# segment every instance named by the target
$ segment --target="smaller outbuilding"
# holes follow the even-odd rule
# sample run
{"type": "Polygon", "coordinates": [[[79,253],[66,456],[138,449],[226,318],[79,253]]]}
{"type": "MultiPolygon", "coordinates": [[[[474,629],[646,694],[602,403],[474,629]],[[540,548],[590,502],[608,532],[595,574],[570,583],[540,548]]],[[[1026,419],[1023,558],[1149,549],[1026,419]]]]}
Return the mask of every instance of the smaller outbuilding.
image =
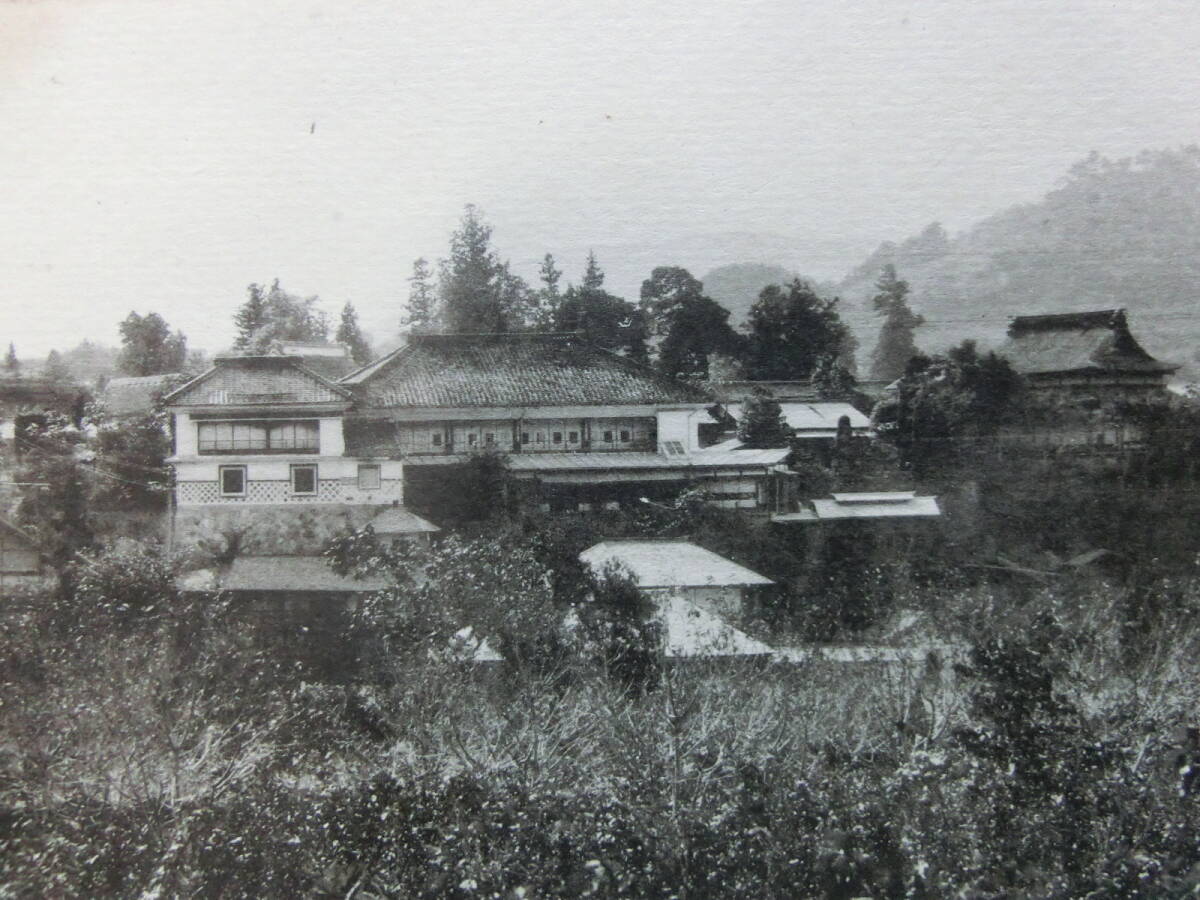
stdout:
{"type": "Polygon", "coordinates": [[[941,517],[941,511],[935,496],[917,496],[915,492],[907,491],[886,492],[834,493],[831,498],[801,501],[798,510],[772,516],[771,522],[782,523],[801,523],[839,521],[853,519],[867,520],[941,517]]]}
{"type": "Polygon", "coordinates": [[[642,591],[653,598],[672,596],[683,598],[703,610],[720,615],[734,616],[746,609],[753,599],[754,592],[772,586],[774,582],[764,576],[686,540],[673,539],[651,540],[604,540],[583,551],[579,558],[597,573],[614,564],[630,573],[642,591]]]}

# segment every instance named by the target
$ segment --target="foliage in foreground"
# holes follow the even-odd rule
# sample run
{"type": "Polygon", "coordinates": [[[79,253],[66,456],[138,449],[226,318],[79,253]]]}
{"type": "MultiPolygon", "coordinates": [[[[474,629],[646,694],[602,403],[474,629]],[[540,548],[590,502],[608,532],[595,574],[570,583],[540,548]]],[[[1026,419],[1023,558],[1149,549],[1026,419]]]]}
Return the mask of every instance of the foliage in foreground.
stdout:
{"type": "MultiPolygon", "coordinates": [[[[1200,597],[1195,580],[1159,586],[1168,603],[1134,635],[1120,627],[1128,599],[1120,591],[1044,592],[1023,603],[984,592],[944,599],[938,614],[975,650],[958,660],[932,657],[911,666],[861,667],[815,661],[798,667],[708,663],[667,667],[647,691],[633,692],[595,659],[567,657],[496,670],[475,668],[452,653],[395,652],[355,685],[304,684],[279,656],[260,653],[219,598],[171,594],[171,562],[128,549],[116,558],[93,557],[93,577],[79,577],[77,592],[5,627],[2,635],[5,754],[0,785],[0,878],[5,896],[714,897],[1185,896],[1200,886],[1194,721],[1200,672],[1196,620],[1200,597]]],[[[486,613],[503,629],[522,581],[546,582],[537,555],[513,558],[465,543],[436,575],[456,604],[486,602],[488,587],[469,578],[500,578],[507,606],[486,613]]],[[[392,626],[427,648],[437,608],[397,612],[392,626]]]]}

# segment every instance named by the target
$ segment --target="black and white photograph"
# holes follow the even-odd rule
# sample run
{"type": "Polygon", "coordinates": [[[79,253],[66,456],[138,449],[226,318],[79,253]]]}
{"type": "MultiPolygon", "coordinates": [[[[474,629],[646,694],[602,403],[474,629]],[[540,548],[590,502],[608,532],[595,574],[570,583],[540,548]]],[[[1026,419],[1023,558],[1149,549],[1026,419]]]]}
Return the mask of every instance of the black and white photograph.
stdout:
{"type": "Polygon", "coordinates": [[[0,898],[420,900],[974,900],[1200,898],[1200,10],[1176,0],[589,2],[370,0],[9,0],[0,3],[0,770],[0,898]]]}

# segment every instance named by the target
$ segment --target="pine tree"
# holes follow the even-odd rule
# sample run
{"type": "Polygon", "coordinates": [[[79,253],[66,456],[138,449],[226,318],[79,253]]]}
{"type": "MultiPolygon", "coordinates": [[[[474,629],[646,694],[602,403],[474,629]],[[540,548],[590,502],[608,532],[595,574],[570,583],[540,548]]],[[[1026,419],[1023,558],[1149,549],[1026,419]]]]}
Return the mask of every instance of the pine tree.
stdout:
{"type": "Polygon", "coordinates": [[[18,375],[20,371],[20,364],[16,353],[14,344],[10,342],[4,364],[5,372],[12,376],[18,375]]]}
{"type": "Polygon", "coordinates": [[[585,273],[580,286],[585,290],[602,290],[604,281],[604,273],[600,268],[596,257],[594,251],[589,251],[587,259],[585,273]]]}
{"type": "Polygon", "coordinates": [[[433,281],[433,273],[427,260],[422,257],[414,260],[412,274],[407,280],[410,286],[407,315],[402,321],[402,327],[409,327],[414,334],[435,330],[437,315],[437,296],[433,281]]]}
{"type": "Polygon", "coordinates": [[[662,338],[658,348],[658,369],[671,376],[705,379],[709,377],[708,362],[711,355],[740,356],[742,339],[729,325],[729,311],[703,293],[703,285],[685,269],[678,267],[658,267],[643,284],[641,290],[641,308],[650,332],[662,338]]]}
{"type": "Polygon", "coordinates": [[[783,416],[781,406],[771,393],[763,387],[756,386],[744,405],[742,417],[738,429],[738,437],[749,448],[775,448],[787,446],[792,431],[783,416]]]}
{"type": "Polygon", "coordinates": [[[910,287],[907,282],[898,278],[894,265],[888,264],[883,269],[876,285],[878,292],[873,299],[875,310],[883,316],[878,342],[874,351],[871,374],[872,379],[891,381],[904,375],[909,360],[918,354],[914,338],[915,329],[924,323],[923,317],[913,312],[906,302],[910,287]]]}
{"type": "Polygon", "coordinates": [[[335,341],[347,345],[350,349],[352,357],[357,364],[364,365],[371,361],[372,355],[370,346],[359,327],[356,312],[352,304],[347,301],[341,312],[340,323],[335,336],[335,341]]]}
{"type": "Polygon", "coordinates": [[[268,289],[254,283],[249,286],[247,300],[234,316],[239,333],[235,346],[241,353],[251,354],[268,352],[274,343],[281,341],[321,342],[328,339],[329,327],[328,317],[319,307],[320,299],[316,296],[302,297],[291,294],[281,287],[279,280],[275,279],[268,289]]]}

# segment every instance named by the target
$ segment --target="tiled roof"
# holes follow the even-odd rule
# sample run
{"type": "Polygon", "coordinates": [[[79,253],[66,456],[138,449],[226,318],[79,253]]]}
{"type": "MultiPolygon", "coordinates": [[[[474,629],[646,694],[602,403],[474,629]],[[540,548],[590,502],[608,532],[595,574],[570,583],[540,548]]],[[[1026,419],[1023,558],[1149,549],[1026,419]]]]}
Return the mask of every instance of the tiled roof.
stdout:
{"type": "Polygon", "coordinates": [[[349,401],[348,391],[331,381],[307,369],[298,358],[284,356],[218,357],[213,368],[184,385],[164,398],[164,402],[178,406],[231,406],[330,403],[349,401]]]}
{"type": "Polygon", "coordinates": [[[1033,375],[1085,371],[1163,374],[1173,372],[1177,367],[1156,360],[1140,346],[1129,330],[1124,310],[1104,310],[1091,312],[1016,317],[1010,325],[1007,342],[996,352],[1008,360],[1017,372],[1024,375],[1033,375]]]}
{"type": "Polygon", "coordinates": [[[501,407],[707,403],[708,396],[698,389],[615,354],[593,346],[572,334],[504,334],[500,335],[414,335],[404,347],[343,379],[341,384],[355,387],[367,406],[383,408],[408,407],[501,407]]]}
{"type": "Polygon", "coordinates": [[[776,400],[816,401],[821,399],[817,386],[810,380],[784,381],[719,381],[709,382],[705,385],[722,404],[748,400],[758,388],[767,389],[776,400]]]}
{"type": "Polygon", "coordinates": [[[108,414],[117,417],[143,415],[147,415],[153,412],[157,401],[172,385],[178,383],[183,377],[177,373],[136,377],[122,377],[110,379],[101,393],[101,401],[108,414]]]}
{"type": "Polygon", "coordinates": [[[641,588],[746,586],[774,584],[771,580],[724,557],[685,540],[609,540],[595,544],[580,553],[580,559],[596,571],[602,570],[607,563],[616,562],[630,571],[641,588]]]}

